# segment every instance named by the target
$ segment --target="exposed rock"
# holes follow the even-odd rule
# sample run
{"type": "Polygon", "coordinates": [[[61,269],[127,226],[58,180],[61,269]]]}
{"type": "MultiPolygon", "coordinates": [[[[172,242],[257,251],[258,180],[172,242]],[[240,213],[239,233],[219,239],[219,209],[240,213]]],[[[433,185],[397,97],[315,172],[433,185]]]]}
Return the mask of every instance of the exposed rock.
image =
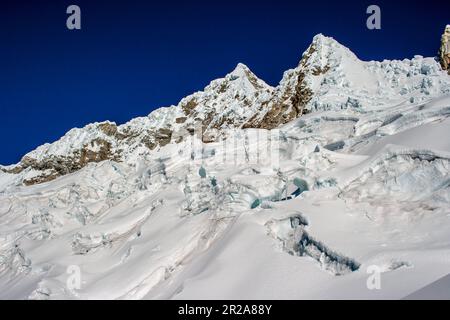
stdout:
{"type": "Polygon", "coordinates": [[[187,117],[188,116],[189,116],[196,107],[198,104],[195,99],[191,99],[193,100],[190,100],[185,104],[181,106],[183,110],[187,117]]]}
{"type": "Polygon", "coordinates": [[[1,167],[0,166],[0,171],[7,173],[14,174],[18,174],[23,171],[23,169],[21,165],[20,164],[10,169],[5,168],[1,167]]]}
{"type": "Polygon", "coordinates": [[[175,120],[177,124],[180,124],[186,122],[187,118],[188,117],[178,117],[180,118],[176,118],[175,120]]]}
{"type": "Polygon", "coordinates": [[[43,183],[51,181],[59,177],[61,175],[57,174],[51,174],[45,175],[46,174],[42,175],[28,179],[23,180],[23,184],[26,186],[29,186],[43,183]]]}
{"type": "Polygon", "coordinates": [[[100,130],[101,130],[106,134],[110,136],[114,136],[117,132],[117,127],[115,124],[106,122],[99,125],[100,130]]]}
{"type": "Polygon", "coordinates": [[[153,150],[157,147],[157,144],[154,138],[153,138],[148,135],[147,135],[142,138],[142,142],[148,149],[153,150]]]}
{"type": "Polygon", "coordinates": [[[162,128],[158,130],[155,137],[157,142],[160,146],[164,146],[170,143],[172,135],[172,131],[168,129],[162,128]]]}
{"type": "Polygon", "coordinates": [[[100,139],[95,139],[88,145],[83,147],[80,152],[79,164],[82,167],[91,162],[100,162],[106,160],[114,160],[118,161],[120,160],[117,155],[112,152],[112,146],[110,142],[100,139]]]}
{"type": "Polygon", "coordinates": [[[441,65],[443,69],[444,70],[448,70],[449,76],[450,74],[450,25],[447,25],[441,39],[441,44],[439,52],[439,56],[441,65]]]}
{"type": "MultiPolygon", "coordinates": [[[[314,94],[305,81],[305,77],[309,61],[309,60],[316,49],[313,43],[303,56],[299,64],[299,66],[290,76],[293,80],[293,86],[287,86],[281,91],[273,97],[272,101],[267,103],[268,107],[269,107],[267,112],[261,120],[257,119],[257,114],[246,123],[244,124],[243,128],[253,128],[274,129],[299,117],[303,114],[306,106],[314,94]]],[[[312,75],[317,76],[326,73],[329,69],[329,67],[321,68],[316,66],[311,72],[312,75]]]]}
{"type": "Polygon", "coordinates": [[[36,161],[38,160],[26,156],[21,160],[20,164],[7,173],[20,173],[29,168],[43,172],[40,175],[23,181],[24,185],[30,185],[37,184],[53,180],[59,177],[79,170],[91,162],[99,162],[107,160],[121,161],[120,152],[113,152],[111,148],[111,143],[101,139],[95,139],[89,144],[85,145],[82,149],[77,151],[72,156],[50,156],[42,161],[36,161]]]}
{"type": "Polygon", "coordinates": [[[126,135],[119,132],[116,124],[115,123],[105,122],[100,124],[99,125],[99,129],[104,133],[109,136],[113,137],[120,140],[120,139],[124,139],[127,137],[126,135]]]}

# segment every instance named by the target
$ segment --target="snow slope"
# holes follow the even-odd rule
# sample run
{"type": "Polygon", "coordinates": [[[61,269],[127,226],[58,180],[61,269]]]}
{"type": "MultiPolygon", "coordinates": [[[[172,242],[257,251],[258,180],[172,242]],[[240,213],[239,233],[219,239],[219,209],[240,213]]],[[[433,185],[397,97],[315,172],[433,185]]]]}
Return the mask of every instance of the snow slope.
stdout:
{"type": "MultiPolygon", "coordinates": [[[[89,163],[110,160],[133,163],[137,157],[150,156],[158,149],[170,143],[180,143],[185,137],[194,135],[201,136],[204,142],[219,141],[223,136],[223,131],[236,128],[252,128],[273,129],[285,124],[309,112],[326,111],[335,111],[355,119],[371,110],[371,117],[367,116],[355,128],[355,135],[372,134],[374,128],[401,115],[402,109],[425,103],[432,99],[450,93],[450,79],[434,59],[415,56],[412,60],[372,62],[360,61],[350,50],[333,39],[319,34],[303,54],[296,68],[286,71],[278,86],[273,88],[257,77],[247,66],[240,64],[223,78],[212,81],[203,91],[197,92],[181,100],[177,105],[158,109],[147,116],[133,119],[123,125],[107,122],[90,124],[82,128],[74,128],[56,142],[42,145],[24,156],[20,163],[7,167],[3,171],[18,173],[17,182],[29,185],[49,181],[63,175],[77,171],[89,163]],[[396,107],[397,112],[383,113],[383,109],[396,107]]],[[[398,121],[396,125],[408,126],[406,117],[403,123],[398,121]]],[[[382,130],[398,130],[390,125],[382,130]]],[[[425,121],[432,116],[426,115],[425,121]]],[[[417,119],[411,119],[413,124],[417,119]]]]}
{"type": "Polygon", "coordinates": [[[447,138],[450,131],[450,78],[434,59],[418,57],[401,61],[364,62],[333,39],[318,35],[305,53],[298,67],[286,72],[279,86],[272,88],[251,74],[247,67],[240,65],[225,78],[213,81],[205,90],[182,100],[179,105],[161,109],[111,130],[101,130],[98,123],[73,130],[56,143],[44,145],[26,156],[40,161],[53,157],[71,158],[75,151],[88,145],[93,152],[102,146],[91,142],[100,138],[109,142],[113,150],[120,149],[121,158],[89,162],[48,182],[25,186],[22,180],[42,174],[42,168],[14,172],[14,166],[3,167],[7,172],[0,172],[0,299],[265,299],[402,299],[450,274],[450,145],[447,138]],[[223,124],[203,127],[201,135],[186,135],[178,141],[169,141],[150,150],[141,143],[148,131],[169,127],[175,132],[198,117],[204,117],[208,124],[223,124]],[[374,266],[380,273],[380,290],[368,290],[367,281],[374,266]],[[309,112],[291,113],[306,94],[309,98],[304,107],[309,112]],[[187,117],[182,108],[193,99],[198,104],[190,111],[196,115],[187,117]],[[74,269],[80,271],[80,288],[70,286],[74,269]],[[248,121],[257,124],[277,123],[277,130],[263,125],[245,126],[248,121]],[[128,138],[118,138],[119,134],[134,133],[128,138]],[[286,122],[277,116],[278,110],[286,116],[286,122]],[[182,116],[187,118],[182,124],[175,120],[182,116]],[[205,132],[215,137],[205,140],[205,132]]]}

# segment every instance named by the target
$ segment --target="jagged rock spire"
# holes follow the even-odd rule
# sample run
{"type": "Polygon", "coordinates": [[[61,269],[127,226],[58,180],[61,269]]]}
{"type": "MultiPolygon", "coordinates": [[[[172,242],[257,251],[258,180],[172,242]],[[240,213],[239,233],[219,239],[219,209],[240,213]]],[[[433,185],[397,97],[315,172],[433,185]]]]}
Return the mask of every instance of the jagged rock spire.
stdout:
{"type": "Polygon", "coordinates": [[[441,39],[441,44],[439,52],[440,61],[441,65],[444,70],[448,70],[449,76],[450,74],[450,24],[448,25],[447,25],[441,39]]]}

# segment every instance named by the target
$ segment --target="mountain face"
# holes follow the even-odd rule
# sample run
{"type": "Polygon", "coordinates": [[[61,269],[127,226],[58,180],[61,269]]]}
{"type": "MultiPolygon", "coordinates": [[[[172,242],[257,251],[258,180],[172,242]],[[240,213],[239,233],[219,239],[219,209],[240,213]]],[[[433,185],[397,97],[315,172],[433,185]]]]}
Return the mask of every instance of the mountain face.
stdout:
{"type": "Polygon", "coordinates": [[[317,34],[295,68],[285,72],[278,86],[272,88],[241,64],[223,78],[212,81],[206,88],[183,99],[175,106],[157,109],[146,117],[136,118],[120,126],[110,122],[96,123],[71,130],[58,141],[40,147],[24,156],[19,164],[0,167],[0,299],[315,299],[319,298],[396,299],[408,296],[450,273],[450,141],[450,78],[436,59],[416,56],[411,60],[362,62],[348,49],[329,37],[317,34]],[[375,271],[381,278],[380,288],[372,288],[367,277],[375,271]]]}
{"type": "Polygon", "coordinates": [[[439,56],[441,65],[443,69],[444,70],[448,70],[450,76],[450,25],[447,25],[441,39],[441,44],[439,52],[439,56]]]}
{"type": "Polygon", "coordinates": [[[136,154],[151,154],[156,149],[171,143],[180,143],[184,137],[193,135],[196,130],[205,143],[217,141],[223,137],[223,131],[232,128],[254,128],[273,129],[289,122],[309,112],[323,110],[352,108],[356,112],[368,105],[377,104],[381,107],[396,101],[400,102],[410,99],[412,104],[418,99],[425,99],[430,95],[449,92],[448,79],[440,77],[439,66],[431,59],[418,56],[411,60],[374,62],[362,62],[349,50],[331,38],[318,34],[302,56],[297,68],[286,71],[279,85],[274,88],[262,81],[243,64],[238,64],[234,70],[223,78],[212,81],[202,92],[195,93],[181,100],[178,105],[157,109],[148,116],[134,119],[123,125],[118,126],[113,122],[94,123],[80,129],[73,129],[58,141],[51,144],[46,144],[29,153],[16,165],[0,168],[4,172],[19,174],[22,184],[32,185],[50,181],[60,176],[77,171],[92,162],[100,162],[106,160],[126,162],[136,154]],[[417,92],[422,94],[417,99],[417,92]]]}

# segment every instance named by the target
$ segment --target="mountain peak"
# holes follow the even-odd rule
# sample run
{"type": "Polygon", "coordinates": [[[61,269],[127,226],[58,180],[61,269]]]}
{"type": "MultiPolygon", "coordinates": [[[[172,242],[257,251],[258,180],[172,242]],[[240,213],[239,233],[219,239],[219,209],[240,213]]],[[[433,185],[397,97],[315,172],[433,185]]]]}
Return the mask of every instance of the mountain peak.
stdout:
{"type": "Polygon", "coordinates": [[[330,49],[342,51],[344,51],[348,53],[353,53],[348,48],[336,40],[332,37],[326,36],[320,33],[313,37],[312,43],[308,49],[312,47],[317,51],[319,52],[326,51],[326,52],[330,51],[330,49]]]}
{"type": "Polygon", "coordinates": [[[313,39],[310,45],[303,54],[298,66],[303,68],[308,66],[314,69],[331,68],[340,64],[343,59],[349,59],[353,61],[358,60],[355,54],[349,49],[331,37],[326,36],[320,33],[313,37],[313,39]]]}
{"type": "Polygon", "coordinates": [[[257,78],[255,74],[244,64],[242,63],[238,63],[235,68],[231,72],[227,74],[226,79],[230,78],[233,80],[235,80],[239,78],[242,80],[243,79],[253,78],[257,78]]]}
{"type": "Polygon", "coordinates": [[[313,38],[313,42],[317,42],[326,40],[327,39],[333,39],[333,38],[323,35],[325,34],[320,33],[318,34],[316,34],[313,38]]]}
{"type": "Polygon", "coordinates": [[[236,73],[249,72],[250,70],[246,65],[242,63],[238,63],[234,69],[231,73],[231,74],[236,73]]]}
{"type": "Polygon", "coordinates": [[[317,48],[328,47],[333,47],[342,46],[341,44],[332,37],[326,36],[321,33],[318,34],[313,37],[313,39],[311,45],[317,47],[317,48]]]}
{"type": "Polygon", "coordinates": [[[257,90],[265,88],[270,88],[270,86],[263,81],[254,74],[246,65],[242,63],[238,63],[235,68],[231,72],[226,75],[224,79],[218,79],[221,83],[226,81],[227,86],[229,85],[234,88],[238,87],[240,88],[245,87],[252,88],[257,90]]]}

